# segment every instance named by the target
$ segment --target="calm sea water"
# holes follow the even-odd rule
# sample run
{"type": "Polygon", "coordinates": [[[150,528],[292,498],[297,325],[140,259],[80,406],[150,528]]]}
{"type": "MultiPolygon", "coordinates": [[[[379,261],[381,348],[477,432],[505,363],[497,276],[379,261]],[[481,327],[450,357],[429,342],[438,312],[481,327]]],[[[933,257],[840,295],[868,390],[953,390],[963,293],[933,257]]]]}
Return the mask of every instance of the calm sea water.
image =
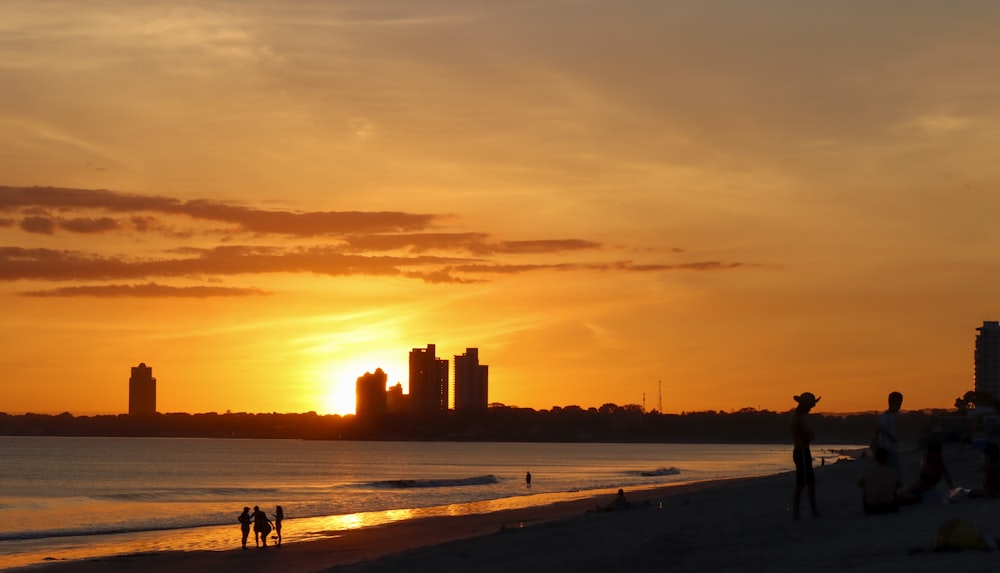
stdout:
{"type": "Polygon", "coordinates": [[[771,474],[790,470],[790,448],[773,445],[475,443],[425,442],[354,442],[332,441],[138,438],[0,437],[0,568],[38,563],[45,559],[70,559],[144,551],[236,548],[240,540],[236,518],[243,506],[258,505],[272,517],[275,505],[283,505],[285,515],[284,542],[304,541],[336,531],[429,515],[473,513],[547,503],[593,494],[595,490],[648,487],[663,484],[771,474]],[[532,488],[525,488],[525,472],[532,472],[532,488]]]}

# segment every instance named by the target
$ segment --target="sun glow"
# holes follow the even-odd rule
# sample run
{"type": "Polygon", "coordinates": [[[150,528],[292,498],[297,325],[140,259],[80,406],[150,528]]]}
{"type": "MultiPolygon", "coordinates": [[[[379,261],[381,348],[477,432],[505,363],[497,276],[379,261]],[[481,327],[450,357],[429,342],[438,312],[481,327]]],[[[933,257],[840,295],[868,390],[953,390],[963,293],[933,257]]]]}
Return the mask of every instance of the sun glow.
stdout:
{"type": "Polygon", "coordinates": [[[321,393],[322,413],[343,415],[356,413],[356,383],[358,378],[369,372],[373,372],[380,367],[388,376],[388,385],[392,386],[399,382],[403,382],[404,392],[406,391],[407,371],[395,364],[391,364],[375,359],[356,359],[349,362],[330,362],[322,368],[319,378],[325,389],[321,393]]]}

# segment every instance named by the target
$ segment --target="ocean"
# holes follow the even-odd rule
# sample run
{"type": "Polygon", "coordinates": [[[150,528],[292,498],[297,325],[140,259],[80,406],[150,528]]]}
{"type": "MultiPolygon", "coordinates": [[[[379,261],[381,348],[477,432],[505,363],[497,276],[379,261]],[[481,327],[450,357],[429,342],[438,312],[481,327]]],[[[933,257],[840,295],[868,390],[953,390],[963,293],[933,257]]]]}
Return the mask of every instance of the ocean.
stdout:
{"type": "MultiPolygon", "coordinates": [[[[307,541],[336,531],[425,516],[485,512],[589,496],[600,490],[633,489],[667,484],[774,474],[792,469],[790,447],[779,445],[436,442],[377,442],[167,438],[0,437],[0,568],[134,552],[239,548],[238,515],[244,506],[260,506],[272,519],[276,505],[284,507],[284,542],[307,541]],[[533,479],[529,490],[524,477],[530,471],[533,479]]],[[[814,450],[817,460],[837,458],[836,450],[853,446],[824,446],[814,450]]]]}

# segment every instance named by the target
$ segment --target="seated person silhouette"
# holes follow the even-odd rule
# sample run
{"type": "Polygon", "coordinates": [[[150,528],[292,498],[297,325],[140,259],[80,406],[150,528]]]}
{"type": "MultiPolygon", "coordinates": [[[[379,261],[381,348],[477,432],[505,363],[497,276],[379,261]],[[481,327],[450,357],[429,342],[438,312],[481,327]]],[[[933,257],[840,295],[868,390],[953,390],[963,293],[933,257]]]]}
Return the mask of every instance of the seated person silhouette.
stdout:
{"type": "Polygon", "coordinates": [[[607,505],[598,507],[598,511],[613,511],[627,509],[631,508],[631,503],[626,498],[623,489],[619,489],[615,498],[607,505]]]}
{"type": "Polygon", "coordinates": [[[943,479],[950,490],[954,489],[954,484],[943,458],[941,442],[933,441],[927,445],[927,450],[921,462],[919,477],[917,481],[901,493],[900,498],[901,502],[905,504],[920,503],[929,493],[933,492],[938,483],[943,479]]]}
{"type": "Polygon", "coordinates": [[[875,456],[876,465],[864,474],[859,481],[859,485],[862,489],[863,497],[863,507],[866,514],[873,514],[894,513],[899,509],[899,501],[898,488],[900,484],[899,474],[890,464],[890,453],[888,449],[879,447],[876,451],[875,456]]]}
{"type": "Polygon", "coordinates": [[[973,489],[969,492],[969,496],[975,498],[985,498],[1000,497],[1000,447],[994,443],[988,443],[983,450],[983,466],[984,481],[982,487],[973,489]]]}

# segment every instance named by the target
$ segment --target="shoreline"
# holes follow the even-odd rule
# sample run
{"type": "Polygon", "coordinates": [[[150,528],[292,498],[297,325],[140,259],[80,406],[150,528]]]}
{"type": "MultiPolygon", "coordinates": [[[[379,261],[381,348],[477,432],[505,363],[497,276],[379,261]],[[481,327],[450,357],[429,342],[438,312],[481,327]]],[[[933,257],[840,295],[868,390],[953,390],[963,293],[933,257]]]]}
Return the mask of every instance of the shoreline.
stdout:
{"type": "MultiPolygon", "coordinates": [[[[281,553],[281,571],[293,573],[304,573],[371,560],[400,551],[478,536],[531,527],[585,513],[610,500],[614,495],[615,489],[538,494],[534,503],[505,509],[475,511],[474,506],[490,506],[490,501],[408,510],[406,517],[375,518],[371,524],[338,529],[344,521],[352,520],[352,516],[328,516],[285,521],[285,539],[294,539],[278,547],[269,545],[267,549],[249,546],[245,551],[239,547],[239,532],[236,526],[215,526],[204,529],[221,531],[233,548],[227,549],[158,550],[154,548],[107,555],[49,559],[38,562],[19,564],[3,569],[17,572],[76,573],[103,571],[157,570],[178,567],[191,568],[181,563],[206,563],[204,571],[227,571],[230,564],[236,572],[262,558],[272,561],[275,557],[264,554],[281,553]],[[294,525],[313,526],[318,529],[295,532],[294,525]]],[[[651,485],[629,491],[629,499],[638,506],[663,498],[759,477],[740,477],[702,481],[651,485]]],[[[492,500],[501,505],[511,500],[492,500]]],[[[387,511],[374,514],[393,514],[399,511],[387,511]]],[[[517,498],[522,504],[528,498],[517,498]]],[[[157,537],[166,532],[154,532],[157,537]]],[[[219,533],[209,532],[215,538],[219,533]]]]}
{"type": "MultiPolygon", "coordinates": [[[[957,518],[991,536],[1000,536],[1000,499],[962,499],[956,503],[929,500],[888,515],[864,515],[857,480],[872,462],[866,458],[816,467],[818,501],[823,517],[813,519],[806,510],[801,520],[792,520],[789,506],[794,481],[790,471],[767,476],[705,481],[625,491],[633,506],[626,511],[594,512],[597,505],[611,501],[611,491],[557,503],[478,514],[426,517],[340,532],[325,539],[262,549],[149,553],[41,564],[17,570],[47,573],[146,572],[232,572],[265,568],[293,573],[365,573],[467,571],[498,573],[509,571],[732,571],[843,571],[870,572],[892,570],[936,572],[948,568],[965,571],[995,571],[1000,554],[981,550],[932,552],[930,548],[939,528],[957,518]]],[[[957,487],[976,487],[981,481],[978,450],[948,445],[945,456],[957,487]]],[[[904,487],[916,479],[920,452],[903,452],[904,487]]]]}

